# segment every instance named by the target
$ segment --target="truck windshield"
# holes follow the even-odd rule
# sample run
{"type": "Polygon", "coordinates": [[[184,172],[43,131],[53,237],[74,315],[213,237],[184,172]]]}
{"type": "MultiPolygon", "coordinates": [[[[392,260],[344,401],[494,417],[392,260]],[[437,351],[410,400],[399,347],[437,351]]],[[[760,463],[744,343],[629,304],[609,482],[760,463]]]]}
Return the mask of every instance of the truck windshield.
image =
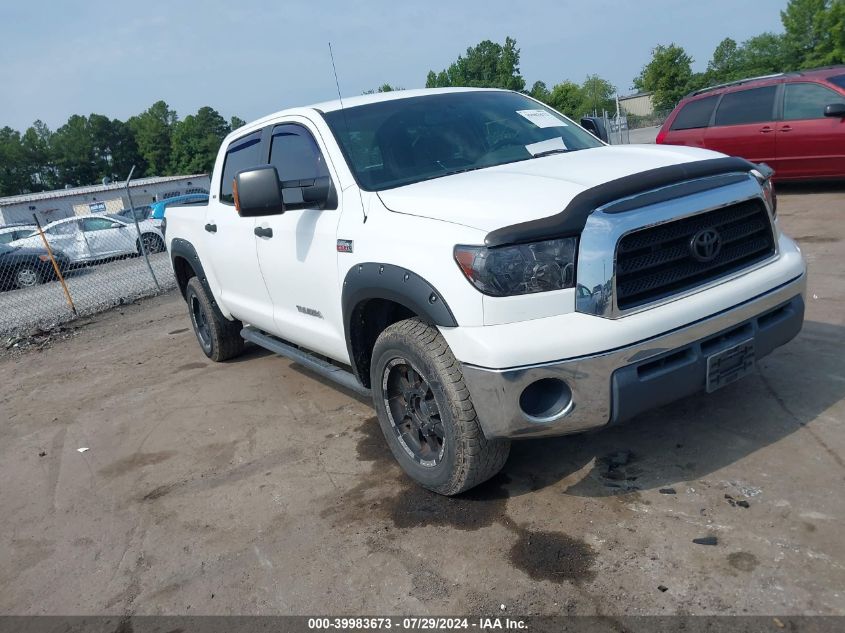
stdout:
{"type": "Polygon", "coordinates": [[[491,91],[469,91],[403,98],[358,106],[324,113],[324,117],[336,138],[359,185],[365,190],[378,191],[466,171],[531,159],[550,154],[599,147],[601,142],[565,117],[518,93],[491,91]]]}

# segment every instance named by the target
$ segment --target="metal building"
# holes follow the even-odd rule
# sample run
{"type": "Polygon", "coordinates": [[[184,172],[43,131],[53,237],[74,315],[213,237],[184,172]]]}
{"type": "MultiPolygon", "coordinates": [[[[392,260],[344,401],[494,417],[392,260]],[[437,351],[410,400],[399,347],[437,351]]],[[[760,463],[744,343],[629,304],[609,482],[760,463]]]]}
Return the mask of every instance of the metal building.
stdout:
{"type": "MultiPolygon", "coordinates": [[[[115,213],[130,207],[124,182],[102,184],[42,192],[0,198],[0,225],[21,222],[32,222],[34,213],[43,224],[75,215],[84,215],[90,213],[115,213]]],[[[136,207],[147,205],[155,201],[189,193],[208,193],[210,184],[208,174],[197,174],[186,176],[152,177],[133,180],[130,184],[132,199],[136,207]]]]}
{"type": "Polygon", "coordinates": [[[622,110],[626,114],[646,117],[654,114],[653,93],[648,92],[644,93],[640,93],[623,97],[619,97],[619,103],[622,110]]]}

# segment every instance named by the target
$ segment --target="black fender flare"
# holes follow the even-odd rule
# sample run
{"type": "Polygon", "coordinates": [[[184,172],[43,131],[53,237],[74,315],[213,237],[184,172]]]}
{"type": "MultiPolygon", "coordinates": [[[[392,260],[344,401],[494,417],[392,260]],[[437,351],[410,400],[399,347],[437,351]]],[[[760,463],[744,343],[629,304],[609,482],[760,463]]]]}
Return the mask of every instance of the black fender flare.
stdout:
{"type": "Polygon", "coordinates": [[[441,293],[423,277],[406,268],[386,263],[367,262],[357,264],[348,271],[343,282],[341,302],[345,338],[352,366],[359,378],[365,380],[360,371],[360,359],[356,358],[353,343],[353,319],[356,307],[370,299],[384,299],[400,305],[422,318],[436,325],[447,327],[457,327],[458,323],[441,293]]]}
{"type": "Polygon", "coordinates": [[[177,284],[182,295],[185,299],[185,286],[179,278],[177,264],[177,259],[184,259],[193,270],[195,274],[199,279],[211,300],[213,306],[218,307],[213,293],[211,292],[203,266],[193,244],[184,239],[178,238],[174,238],[171,242],[169,252],[173,269],[177,279],[177,284]]]}

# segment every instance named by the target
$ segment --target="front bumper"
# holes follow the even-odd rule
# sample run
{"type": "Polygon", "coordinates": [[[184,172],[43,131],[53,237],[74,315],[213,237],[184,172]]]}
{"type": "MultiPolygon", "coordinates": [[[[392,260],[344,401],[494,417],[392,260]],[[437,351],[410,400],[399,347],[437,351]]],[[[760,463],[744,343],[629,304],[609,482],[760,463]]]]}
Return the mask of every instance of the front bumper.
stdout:
{"type": "Polygon", "coordinates": [[[537,437],[569,434],[622,421],[646,410],[703,390],[706,383],[707,357],[752,338],[755,358],[759,359],[796,336],[803,325],[806,273],[741,304],[691,324],[637,343],[595,355],[509,369],[489,369],[467,364],[462,365],[464,378],[472,396],[485,437],[537,437]],[[520,397],[526,387],[543,378],[563,379],[572,392],[571,404],[545,422],[532,421],[520,408],[520,397]]]}

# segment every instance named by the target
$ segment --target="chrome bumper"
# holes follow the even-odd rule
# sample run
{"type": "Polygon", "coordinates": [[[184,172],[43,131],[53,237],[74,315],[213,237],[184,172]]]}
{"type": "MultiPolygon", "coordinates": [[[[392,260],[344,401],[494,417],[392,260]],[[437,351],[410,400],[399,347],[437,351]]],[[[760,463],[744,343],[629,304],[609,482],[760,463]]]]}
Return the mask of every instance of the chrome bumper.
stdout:
{"type": "Polygon", "coordinates": [[[806,273],[791,281],[735,307],[663,335],[599,354],[537,365],[505,369],[491,369],[462,364],[463,375],[472,397],[485,437],[537,437],[570,434],[624,420],[648,408],[661,405],[704,389],[706,357],[734,344],[732,336],[753,337],[758,359],[797,335],[803,321],[806,273]],[[531,421],[519,407],[520,396],[526,387],[542,378],[563,379],[572,391],[572,401],[554,420],[544,422],[531,421]],[[668,359],[657,371],[650,371],[662,359],[668,359]]]}

